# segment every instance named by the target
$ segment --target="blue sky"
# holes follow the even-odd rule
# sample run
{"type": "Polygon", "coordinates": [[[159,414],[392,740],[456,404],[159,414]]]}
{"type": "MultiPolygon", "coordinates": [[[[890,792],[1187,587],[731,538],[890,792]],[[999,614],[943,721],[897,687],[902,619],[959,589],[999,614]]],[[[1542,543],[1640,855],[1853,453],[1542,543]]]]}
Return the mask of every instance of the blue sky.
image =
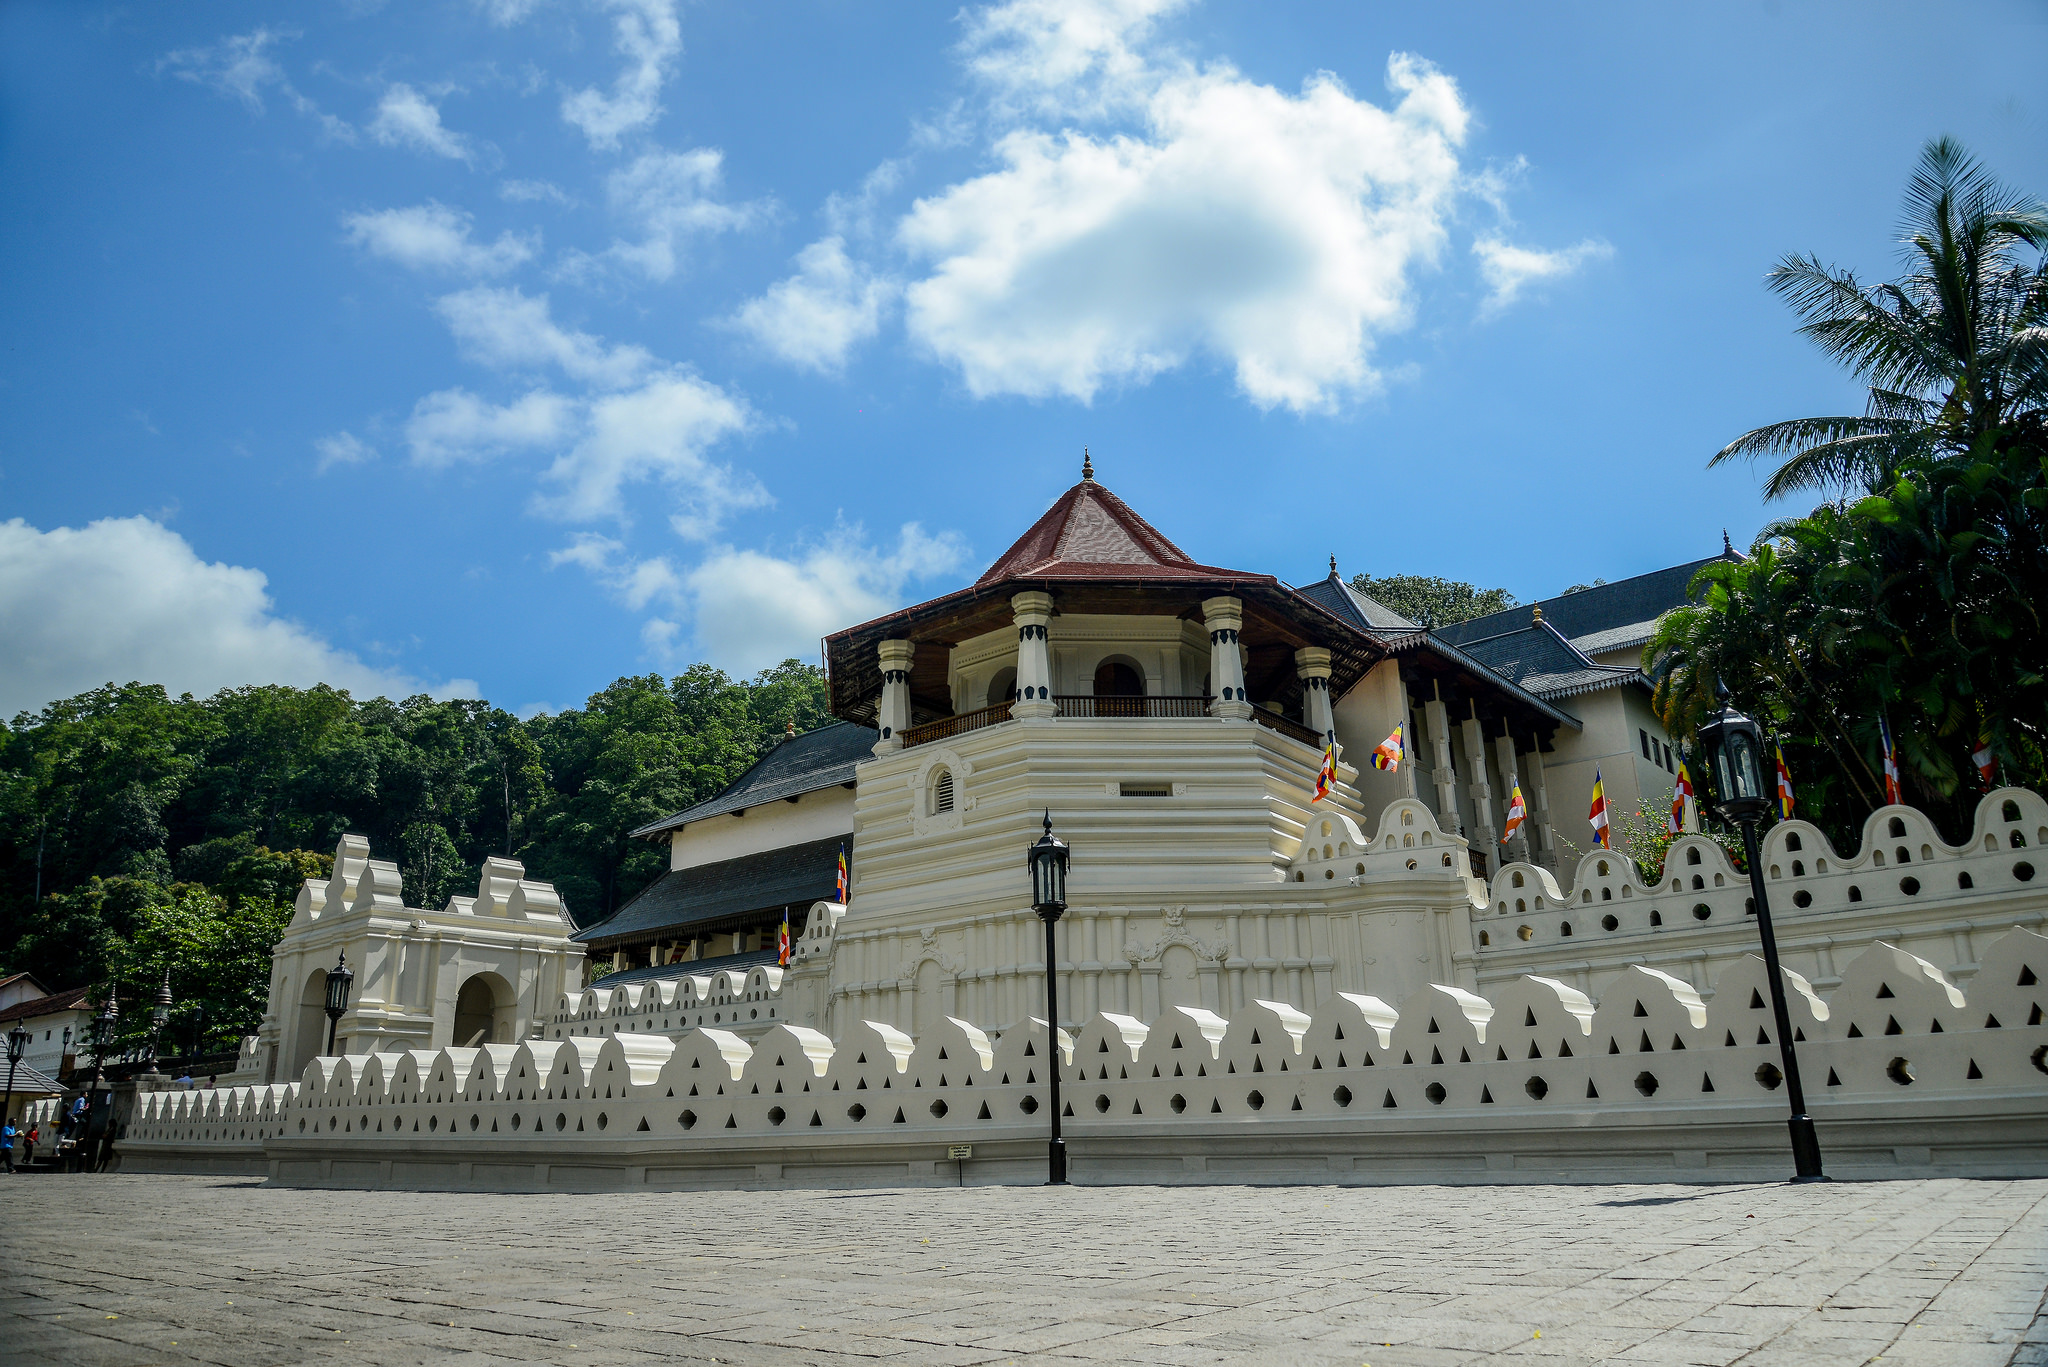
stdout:
{"type": "Polygon", "coordinates": [[[480,694],[513,709],[571,706],[615,676],[711,660],[737,672],[815,649],[819,634],[970,580],[1076,476],[1084,443],[1106,482],[1199,559],[1310,581],[1334,550],[1345,571],[1437,573],[1536,596],[1713,552],[1725,525],[1744,543],[1768,517],[1750,473],[1702,468],[1731,436],[1772,418],[1861,407],[1858,393],[1797,339],[1761,277],[1788,250],[1885,273],[1902,186],[1923,140],[1953,133],[2011,181],[2048,192],[2048,11],[2035,3],[1972,4],[1966,25],[1907,4],[1449,6],[1044,0],[971,8],[655,0],[425,0],[151,6],[13,2],[0,19],[0,639],[0,712],[129,677],[196,691],[260,680],[480,694]]]}

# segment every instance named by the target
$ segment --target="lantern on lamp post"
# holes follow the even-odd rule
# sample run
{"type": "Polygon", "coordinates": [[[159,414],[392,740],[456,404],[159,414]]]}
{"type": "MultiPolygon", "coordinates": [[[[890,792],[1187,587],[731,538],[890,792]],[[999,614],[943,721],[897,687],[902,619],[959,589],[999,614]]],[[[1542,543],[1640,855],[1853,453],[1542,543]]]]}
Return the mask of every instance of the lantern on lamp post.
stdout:
{"type": "Polygon", "coordinates": [[[347,966],[344,950],[339,953],[337,966],[326,973],[326,998],[325,1011],[330,1021],[330,1027],[326,1053],[331,1056],[334,1052],[336,1031],[339,1019],[347,1012],[354,974],[347,966]]]}
{"type": "Polygon", "coordinates": [[[31,1033],[22,1023],[18,1022],[7,1035],[8,1074],[4,1102],[0,1102],[0,1120],[12,1119],[12,1098],[16,1077],[16,1070],[31,1039],[31,1033]]]}
{"type": "Polygon", "coordinates": [[[1041,838],[1027,848],[1027,861],[1032,881],[1033,909],[1045,925],[1045,959],[1046,1015],[1051,1056],[1048,1063],[1051,1122],[1048,1156],[1048,1185],[1067,1184],[1066,1154],[1060,1131],[1061,1109],[1059,1087],[1061,1060],[1059,1046],[1055,927],[1066,908],[1066,878],[1071,854],[1068,845],[1054,837],[1048,808],[1041,838]]]}
{"type": "Polygon", "coordinates": [[[1778,952],[1759,855],[1756,823],[1770,805],[1765,786],[1762,734],[1755,720],[1731,706],[1725,686],[1716,684],[1721,710],[1699,729],[1712,781],[1714,815],[1741,827],[1790,1108],[1789,1128],[1797,1183],[1825,1181],[1816,1132],[1806,1109],[1778,952]]]}

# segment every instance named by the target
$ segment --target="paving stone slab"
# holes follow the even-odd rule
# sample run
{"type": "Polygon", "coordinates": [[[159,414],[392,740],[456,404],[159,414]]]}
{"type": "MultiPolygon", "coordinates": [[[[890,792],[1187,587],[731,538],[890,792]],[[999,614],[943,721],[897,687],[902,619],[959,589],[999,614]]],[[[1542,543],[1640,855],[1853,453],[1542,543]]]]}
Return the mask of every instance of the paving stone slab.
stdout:
{"type": "Polygon", "coordinates": [[[0,1359],[7,1367],[370,1362],[382,1367],[556,1363],[937,1367],[1284,1364],[1306,1367],[1464,1367],[1507,1362],[1830,1367],[1876,1360],[1912,1367],[2048,1367],[2048,1182],[1913,1182],[1711,1187],[941,1189],[859,1194],[794,1191],[607,1196],[292,1191],[221,1178],[121,1175],[9,1186],[10,1257],[0,1261],[0,1359]]]}

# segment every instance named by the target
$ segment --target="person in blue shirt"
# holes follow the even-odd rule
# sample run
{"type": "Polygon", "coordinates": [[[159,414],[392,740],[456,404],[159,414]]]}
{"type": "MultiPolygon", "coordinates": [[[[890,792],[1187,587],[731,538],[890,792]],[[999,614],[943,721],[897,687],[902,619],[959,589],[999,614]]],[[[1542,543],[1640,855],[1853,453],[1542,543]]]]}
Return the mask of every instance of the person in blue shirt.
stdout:
{"type": "Polygon", "coordinates": [[[14,1154],[17,1135],[13,1117],[7,1117],[0,1125],[0,1156],[4,1156],[5,1171],[10,1174],[15,1172],[14,1154]]]}

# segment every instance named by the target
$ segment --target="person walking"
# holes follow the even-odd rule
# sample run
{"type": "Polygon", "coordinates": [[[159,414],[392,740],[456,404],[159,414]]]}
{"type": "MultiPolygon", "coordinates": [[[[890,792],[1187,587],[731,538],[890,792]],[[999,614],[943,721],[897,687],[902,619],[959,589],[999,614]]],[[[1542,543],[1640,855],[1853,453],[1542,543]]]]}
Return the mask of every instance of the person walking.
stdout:
{"type": "Polygon", "coordinates": [[[32,1121],[23,1139],[23,1156],[22,1165],[25,1169],[32,1168],[34,1160],[34,1149],[39,1140],[39,1127],[32,1121]]]}
{"type": "Polygon", "coordinates": [[[4,1157],[5,1172],[11,1174],[15,1172],[14,1156],[17,1134],[14,1122],[11,1116],[0,1122],[0,1157],[4,1157]]]}

